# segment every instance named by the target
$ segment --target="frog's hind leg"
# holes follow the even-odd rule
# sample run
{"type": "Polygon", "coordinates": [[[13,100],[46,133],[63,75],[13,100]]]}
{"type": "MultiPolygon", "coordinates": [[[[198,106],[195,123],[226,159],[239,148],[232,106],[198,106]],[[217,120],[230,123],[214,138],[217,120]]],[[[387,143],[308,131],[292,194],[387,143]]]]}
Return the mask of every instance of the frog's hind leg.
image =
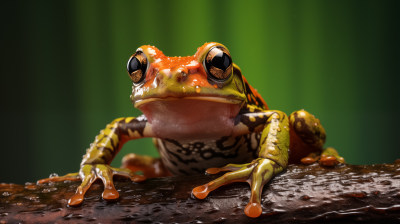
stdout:
{"type": "MultiPolygon", "coordinates": [[[[122,168],[126,168],[134,172],[138,172],[138,171],[142,172],[145,177],[148,178],[152,178],[170,176],[172,175],[169,171],[164,165],[160,158],[156,158],[149,156],[143,155],[139,155],[134,153],[130,153],[130,154],[125,155],[122,160],[122,168]]],[[[156,147],[157,148],[159,147],[157,138],[153,138],[153,143],[156,147]]]]}
{"type": "Polygon", "coordinates": [[[125,155],[122,160],[122,168],[126,168],[134,172],[136,172],[141,171],[146,178],[153,178],[160,177],[171,176],[170,172],[166,169],[162,162],[160,158],[154,158],[149,156],[134,154],[135,153],[132,153],[125,155]]]}
{"type": "Polygon", "coordinates": [[[324,149],[323,147],[326,138],[326,134],[324,129],[320,122],[316,117],[304,110],[300,110],[292,113],[289,118],[290,134],[290,152],[289,163],[296,163],[311,164],[317,161],[322,165],[327,166],[333,166],[339,163],[344,163],[344,159],[340,157],[336,150],[332,148],[328,148],[324,149]]]}

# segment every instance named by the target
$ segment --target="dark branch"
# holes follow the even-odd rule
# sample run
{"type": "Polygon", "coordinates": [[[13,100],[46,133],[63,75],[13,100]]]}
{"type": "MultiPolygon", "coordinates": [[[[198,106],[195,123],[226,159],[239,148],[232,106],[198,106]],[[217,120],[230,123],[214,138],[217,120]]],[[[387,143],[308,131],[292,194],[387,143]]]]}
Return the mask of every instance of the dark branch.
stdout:
{"type": "Polygon", "coordinates": [[[360,221],[371,223],[382,222],[387,223],[400,222],[400,163],[390,164],[357,166],[353,165],[342,165],[335,168],[324,168],[317,165],[309,166],[291,165],[285,173],[274,178],[271,183],[264,187],[263,200],[263,214],[257,220],[246,217],[243,211],[248,202],[250,193],[247,184],[237,183],[223,187],[213,192],[204,200],[194,199],[191,195],[192,188],[212,180],[215,176],[197,175],[150,179],[142,183],[135,183],[125,180],[118,180],[115,184],[120,191],[120,200],[113,202],[108,202],[101,199],[102,187],[101,183],[95,184],[87,194],[83,205],[76,208],[67,207],[67,200],[74,192],[79,182],[55,183],[43,185],[26,185],[0,184],[0,222],[32,222],[36,223],[75,222],[84,222],[93,221],[105,223],[130,221],[135,222],[159,222],[168,223],[173,222],[182,223],[195,222],[214,223],[244,223],[248,222],[283,223],[344,223],[360,221]]]}

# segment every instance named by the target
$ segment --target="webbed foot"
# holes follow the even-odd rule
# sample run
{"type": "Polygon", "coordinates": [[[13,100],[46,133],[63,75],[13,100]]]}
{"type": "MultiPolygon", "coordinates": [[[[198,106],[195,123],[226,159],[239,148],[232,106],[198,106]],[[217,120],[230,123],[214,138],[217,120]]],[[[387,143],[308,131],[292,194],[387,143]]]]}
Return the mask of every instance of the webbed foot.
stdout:
{"type": "Polygon", "coordinates": [[[221,168],[210,168],[205,171],[209,174],[214,174],[225,171],[230,171],[222,176],[208,183],[194,188],[192,192],[195,197],[199,199],[204,199],[212,191],[220,187],[221,186],[235,182],[248,182],[250,186],[251,190],[251,195],[250,200],[246,207],[244,211],[247,216],[255,218],[261,215],[262,211],[261,204],[261,195],[263,187],[272,177],[283,170],[283,168],[273,161],[268,159],[258,158],[250,163],[238,165],[236,164],[229,164],[221,168]]]}
{"type": "Polygon", "coordinates": [[[335,149],[331,147],[329,147],[325,149],[320,154],[316,153],[312,153],[305,157],[301,159],[301,163],[307,165],[314,164],[312,163],[318,162],[320,165],[325,166],[331,167],[336,165],[340,163],[344,163],[345,161],[343,157],[341,157],[335,149]]]}
{"type": "Polygon", "coordinates": [[[73,206],[78,206],[83,202],[85,193],[97,179],[101,179],[104,185],[104,190],[102,194],[102,198],[106,200],[114,200],[119,198],[119,193],[115,188],[113,182],[113,176],[117,175],[120,176],[126,177],[130,179],[135,182],[145,181],[145,177],[141,175],[137,175],[127,169],[115,168],[105,164],[86,164],[81,167],[79,174],[75,173],[68,174],[64,176],[58,177],[53,177],[37,181],[39,184],[54,181],[76,180],[80,179],[82,181],[81,185],[77,188],[76,193],[68,200],[68,205],[73,206]]]}

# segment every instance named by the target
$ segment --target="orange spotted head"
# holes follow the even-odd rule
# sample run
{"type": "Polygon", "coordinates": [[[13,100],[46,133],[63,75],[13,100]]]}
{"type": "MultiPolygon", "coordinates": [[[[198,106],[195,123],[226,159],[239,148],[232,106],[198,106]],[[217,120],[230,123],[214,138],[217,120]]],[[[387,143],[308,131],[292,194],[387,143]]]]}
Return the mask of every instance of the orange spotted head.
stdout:
{"type": "Polygon", "coordinates": [[[246,100],[244,82],[239,68],[232,61],[231,55],[226,47],[218,43],[213,42],[205,44],[199,48],[193,56],[179,57],[169,57],[164,55],[162,51],[153,46],[145,45],[138,48],[128,61],[127,67],[128,73],[133,83],[131,99],[135,107],[139,106],[150,101],[174,98],[195,98],[200,100],[204,100],[242,105],[246,100]]]}

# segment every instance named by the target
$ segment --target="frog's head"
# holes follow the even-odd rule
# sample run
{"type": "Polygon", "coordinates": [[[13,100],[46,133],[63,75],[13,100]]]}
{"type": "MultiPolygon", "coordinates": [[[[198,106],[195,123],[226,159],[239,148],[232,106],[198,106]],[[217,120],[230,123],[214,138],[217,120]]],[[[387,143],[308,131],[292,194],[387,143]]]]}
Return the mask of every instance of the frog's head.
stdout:
{"type": "Polygon", "coordinates": [[[158,132],[158,136],[167,137],[185,136],[189,137],[200,129],[213,129],[208,126],[221,126],[218,130],[210,130],[210,135],[220,134],[225,135],[229,134],[223,128],[229,131],[229,127],[233,127],[233,119],[238,113],[240,108],[246,100],[243,79],[239,67],[233,63],[228,49],[221,44],[213,42],[202,45],[193,56],[181,57],[168,57],[155,47],[147,45],[141,46],[129,60],[127,66],[128,72],[133,84],[131,99],[134,105],[144,113],[155,130],[165,124],[177,124],[178,128],[183,131],[166,136],[158,132]],[[196,126],[197,130],[187,129],[191,126],[196,126]]]}

